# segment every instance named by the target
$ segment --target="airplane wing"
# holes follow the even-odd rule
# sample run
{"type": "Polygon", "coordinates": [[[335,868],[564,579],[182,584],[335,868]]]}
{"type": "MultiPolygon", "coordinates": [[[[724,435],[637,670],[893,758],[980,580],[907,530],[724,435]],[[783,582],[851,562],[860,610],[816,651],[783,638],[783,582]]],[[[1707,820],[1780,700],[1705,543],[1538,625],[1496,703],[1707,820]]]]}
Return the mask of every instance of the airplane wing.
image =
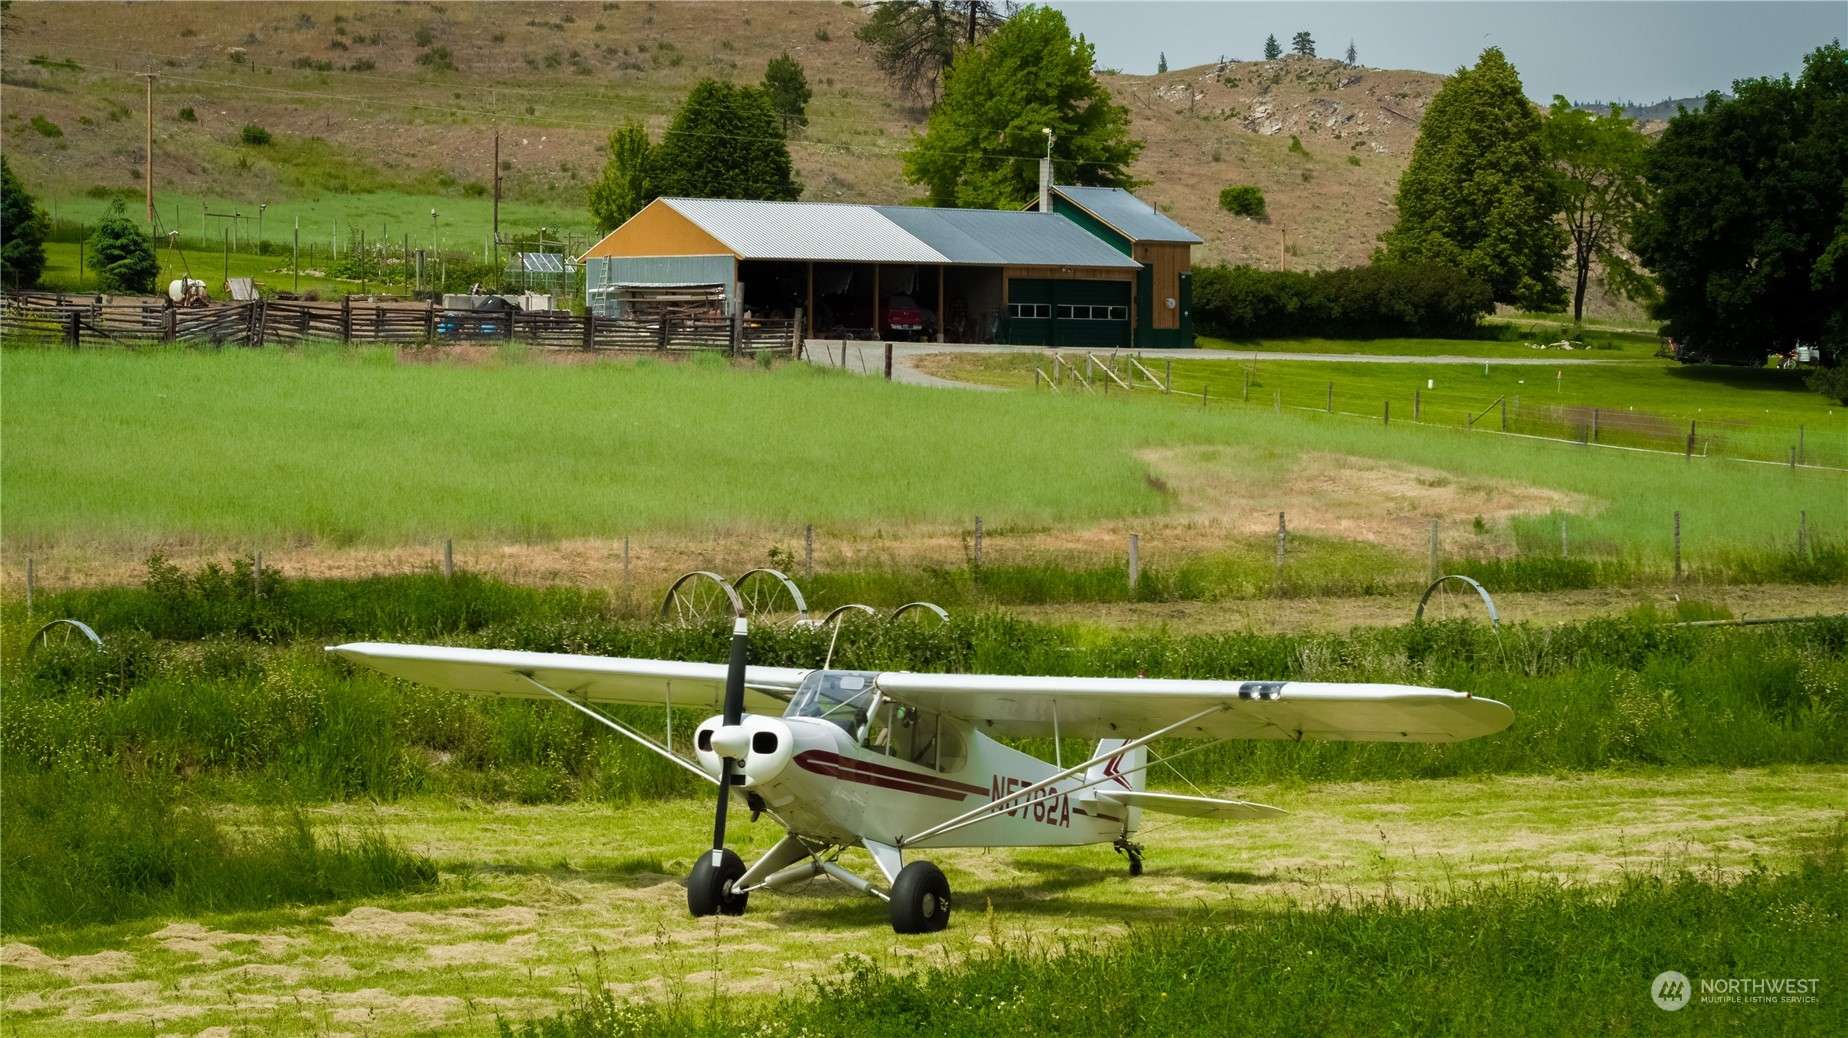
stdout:
{"type": "MultiPolygon", "coordinates": [[[[352,643],[329,647],[327,651],[385,673],[427,685],[475,694],[545,700],[550,698],[521,677],[522,673],[558,692],[593,703],[722,709],[726,664],[385,643],[352,643]]],[[[795,668],[750,666],[746,676],[746,710],[779,714],[808,671],[795,668]]]]}
{"type": "Polygon", "coordinates": [[[1053,733],[1055,713],[1060,735],[1093,738],[1132,738],[1178,722],[1204,709],[1221,708],[1172,734],[1178,738],[1432,742],[1452,742],[1491,734],[1509,726],[1514,712],[1501,702],[1450,690],[1385,684],[922,674],[889,672],[878,675],[878,687],[890,698],[922,709],[936,710],[971,721],[990,735],[1043,736],[1053,733]]]}
{"type": "Polygon", "coordinates": [[[1274,817],[1288,813],[1282,809],[1254,802],[1136,790],[1126,790],[1110,788],[1097,792],[1095,799],[1170,814],[1202,818],[1250,820],[1274,817]]]}

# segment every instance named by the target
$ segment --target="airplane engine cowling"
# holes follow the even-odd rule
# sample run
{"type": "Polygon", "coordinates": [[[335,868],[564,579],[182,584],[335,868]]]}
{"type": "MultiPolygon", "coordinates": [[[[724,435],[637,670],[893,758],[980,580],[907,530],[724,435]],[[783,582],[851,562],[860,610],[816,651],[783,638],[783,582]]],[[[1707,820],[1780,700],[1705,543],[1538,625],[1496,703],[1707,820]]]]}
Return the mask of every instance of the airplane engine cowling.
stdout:
{"type": "Polygon", "coordinates": [[[722,717],[716,716],[702,723],[695,731],[695,754],[702,769],[715,776],[720,775],[722,754],[741,762],[742,785],[748,788],[772,781],[788,766],[796,750],[795,740],[787,724],[777,718],[746,714],[736,726],[725,726],[722,717]]]}

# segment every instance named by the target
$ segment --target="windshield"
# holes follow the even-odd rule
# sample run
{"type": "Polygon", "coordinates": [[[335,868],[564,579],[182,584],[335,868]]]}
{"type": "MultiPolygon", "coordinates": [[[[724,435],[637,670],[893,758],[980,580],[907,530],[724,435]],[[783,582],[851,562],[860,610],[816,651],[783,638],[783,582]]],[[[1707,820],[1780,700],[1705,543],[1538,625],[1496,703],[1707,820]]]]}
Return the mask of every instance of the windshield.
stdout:
{"type": "Polygon", "coordinates": [[[785,712],[785,717],[813,717],[831,721],[856,738],[872,704],[875,672],[815,671],[806,677],[791,700],[785,712]]]}

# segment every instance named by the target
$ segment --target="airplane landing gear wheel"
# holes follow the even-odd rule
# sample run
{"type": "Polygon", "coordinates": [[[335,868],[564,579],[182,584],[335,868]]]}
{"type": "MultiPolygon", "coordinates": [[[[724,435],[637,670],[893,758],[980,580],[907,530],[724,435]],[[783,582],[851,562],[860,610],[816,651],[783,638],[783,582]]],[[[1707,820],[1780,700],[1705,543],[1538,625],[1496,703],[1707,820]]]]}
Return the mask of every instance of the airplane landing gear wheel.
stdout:
{"type": "Polygon", "coordinates": [[[1143,846],[1130,841],[1125,837],[1118,837],[1113,846],[1117,852],[1126,855],[1128,862],[1128,872],[1131,877],[1140,876],[1143,872],[1143,846]]]}
{"type": "Polygon", "coordinates": [[[946,878],[935,865],[927,861],[915,861],[904,866],[892,887],[889,908],[893,929],[900,934],[939,932],[947,927],[951,911],[951,892],[946,878]]]}
{"type": "Polygon", "coordinates": [[[745,871],[745,865],[735,852],[725,849],[721,861],[715,868],[710,852],[701,852],[687,883],[687,901],[689,910],[695,918],[719,914],[735,916],[744,914],[749,894],[733,893],[732,887],[745,871]]]}

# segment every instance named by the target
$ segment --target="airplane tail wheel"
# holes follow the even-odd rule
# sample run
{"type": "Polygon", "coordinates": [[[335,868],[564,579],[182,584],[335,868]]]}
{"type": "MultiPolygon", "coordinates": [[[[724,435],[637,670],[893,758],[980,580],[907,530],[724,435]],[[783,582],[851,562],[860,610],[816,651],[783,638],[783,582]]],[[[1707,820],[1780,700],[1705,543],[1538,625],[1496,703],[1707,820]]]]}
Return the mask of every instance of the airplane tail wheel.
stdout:
{"type": "Polygon", "coordinates": [[[744,914],[749,894],[734,893],[731,888],[745,872],[745,865],[735,852],[727,849],[722,852],[721,863],[714,867],[710,852],[701,852],[689,878],[687,886],[687,903],[692,916],[699,917],[721,914],[736,916],[744,914]]]}
{"type": "Polygon", "coordinates": [[[889,904],[892,926],[896,933],[927,933],[941,931],[947,927],[951,911],[951,896],[949,884],[940,869],[928,861],[915,861],[904,866],[893,885],[889,904]]]}

